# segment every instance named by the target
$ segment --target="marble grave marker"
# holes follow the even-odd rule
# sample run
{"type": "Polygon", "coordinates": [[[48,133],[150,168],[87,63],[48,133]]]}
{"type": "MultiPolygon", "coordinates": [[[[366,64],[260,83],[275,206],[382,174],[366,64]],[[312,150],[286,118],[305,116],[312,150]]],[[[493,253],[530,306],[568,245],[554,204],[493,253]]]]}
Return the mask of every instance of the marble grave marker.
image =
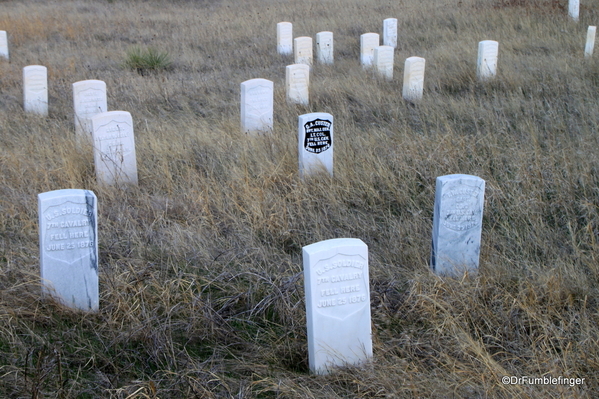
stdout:
{"type": "Polygon", "coordinates": [[[585,57],[588,58],[592,57],[594,47],[596,32],[596,26],[589,26],[588,29],[587,34],[587,38],[585,48],[585,57]]]}
{"type": "Polygon", "coordinates": [[[48,116],[48,95],[47,72],[46,66],[34,65],[23,67],[23,82],[24,98],[23,103],[25,112],[38,114],[44,116],[48,116]]]}
{"type": "Polygon", "coordinates": [[[277,50],[279,54],[285,55],[289,55],[293,53],[293,44],[292,23],[288,22],[281,22],[277,24],[277,50]]]}
{"type": "Polygon", "coordinates": [[[97,230],[97,199],[94,193],[88,190],[72,189],[64,189],[38,194],[39,237],[40,247],[40,266],[43,294],[53,296],[66,306],[87,311],[97,311],[99,306],[98,253],[97,230]]]}
{"type": "Polygon", "coordinates": [[[301,178],[308,174],[312,174],[322,170],[327,171],[332,177],[333,173],[333,115],[326,113],[311,113],[300,115],[298,119],[298,149],[299,173],[301,178]]]}
{"type": "Polygon", "coordinates": [[[371,315],[369,286],[368,249],[366,243],[354,238],[340,238],[322,241],[303,247],[302,253],[303,257],[304,277],[306,304],[309,365],[311,372],[318,374],[328,374],[337,366],[361,364],[372,357],[371,315]]]}
{"type": "Polygon", "coordinates": [[[394,48],[390,46],[379,46],[374,49],[374,63],[377,73],[382,76],[388,80],[390,80],[393,78],[394,58],[394,48]]]}
{"type": "Polygon", "coordinates": [[[578,22],[579,18],[579,0],[569,0],[568,3],[568,14],[571,19],[576,22],[578,22]]]}
{"type": "Polygon", "coordinates": [[[425,59],[420,57],[410,57],[405,60],[403,90],[402,94],[404,99],[413,102],[421,100],[423,95],[425,63],[425,59]]]}
{"type": "Polygon", "coordinates": [[[138,180],[134,134],[132,118],[129,112],[121,111],[111,111],[94,116],[91,120],[93,134],[94,152],[94,160],[96,171],[97,180],[99,184],[115,185],[116,184],[138,184],[138,180]]]}
{"type": "Polygon", "coordinates": [[[313,46],[311,37],[303,36],[305,37],[298,37],[294,39],[294,50],[295,64],[304,64],[312,66],[313,62],[313,46]]]}
{"type": "Polygon", "coordinates": [[[286,66],[286,84],[287,102],[308,105],[309,101],[309,83],[310,67],[305,64],[295,64],[286,66]]]}
{"type": "Polygon", "coordinates": [[[273,105],[274,101],[273,82],[269,80],[257,78],[245,81],[241,83],[241,130],[245,133],[271,132],[273,128],[273,105]]]}
{"type": "Polygon", "coordinates": [[[75,125],[77,137],[86,137],[91,140],[92,133],[91,118],[96,115],[102,113],[107,112],[107,105],[106,86],[105,82],[97,80],[86,80],[73,83],[73,90],[74,112],[75,125]]]}
{"type": "Polygon", "coordinates": [[[9,52],[8,43],[7,32],[5,31],[0,31],[0,58],[4,58],[8,60],[9,58],[9,52]]]}
{"type": "Polygon", "coordinates": [[[316,57],[319,63],[324,64],[333,64],[334,60],[333,43],[333,32],[324,31],[326,32],[320,32],[316,34],[316,57]]]}
{"type": "Polygon", "coordinates": [[[397,18],[388,18],[383,21],[383,45],[388,46],[395,48],[397,47],[397,18]]]}
{"type": "Polygon", "coordinates": [[[368,33],[361,35],[360,39],[361,51],[361,64],[363,68],[367,68],[372,66],[374,58],[374,48],[379,46],[379,40],[380,36],[376,33],[368,33]]]}
{"type": "Polygon", "coordinates": [[[481,80],[487,80],[495,77],[497,69],[498,51],[498,41],[486,40],[479,42],[477,68],[477,77],[481,80]]]}
{"type": "Polygon", "coordinates": [[[436,186],[433,225],[431,260],[431,269],[437,274],[459,277],[466,272],[472,274],[477,272],[479,263],[485,184],[484,180],[476,176],[460,174],[440,176],[436,180],[436,186]]]}

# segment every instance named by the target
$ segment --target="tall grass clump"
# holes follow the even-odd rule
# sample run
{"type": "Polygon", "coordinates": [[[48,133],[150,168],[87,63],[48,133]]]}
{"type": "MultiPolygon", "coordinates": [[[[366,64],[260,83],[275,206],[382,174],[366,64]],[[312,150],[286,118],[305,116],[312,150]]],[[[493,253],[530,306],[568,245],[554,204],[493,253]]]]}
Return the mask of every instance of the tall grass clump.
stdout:
{"type": "Polygon", "coordinates": [[[124,63],[125,67],[135,70],[142,76],[151,71],[158,71],[168,69],[172,63],[169,53],[164,51],[162,52],[152,47],[149,47],[144,49],[140,47],[133,47],[127,51],[124,63]]]}

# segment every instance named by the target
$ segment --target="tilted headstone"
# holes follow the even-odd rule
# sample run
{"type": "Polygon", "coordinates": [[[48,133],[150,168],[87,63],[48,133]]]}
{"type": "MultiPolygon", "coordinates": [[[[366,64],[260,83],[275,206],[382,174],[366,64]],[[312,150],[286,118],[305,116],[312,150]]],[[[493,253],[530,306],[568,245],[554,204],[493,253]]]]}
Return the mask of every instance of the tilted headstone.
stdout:
{"type": "Polygon", "coordinates": [[[303,261],[306,302],[309,366],[312,373],[325,374],[332,372],[335,367],[349,365],[359,365],[372,357],[371,316],[369,284],[368,253],[367,245],[359,239],[351,238],[341,238],[322,241],[303,247],[303,261]]]}
{"type": "Polygon", "coordinates": [[[107,112],[107,103],[106,86],[105,82],[97,80],[87,80],[77,82],[73,84],[74,117],[75,121],[75,126],[77,137],[85,137],[91,139],[92,132],[91,125],[91,118],[96,115],[102,113],[107,112]]]}
{"type": "Polygon", "coordinates": [[[498,41],[486,40],[479,42],[478,52],[477,73],[478,80],[487,80],[495,77],[497,70],[498,48],[498,41]]]}
{"type": "Polygon", "coordinates": [[[7,32],[5,31],[0,31],[0,58],[4,58],[8,60],[9,58],[9,52],[8,43],[7,32]]]}
{"type": "Polygon", "coordinates": [[[279,54],[286,55],[293,54],[293,36],[292,23],[288,22],[281,22],[277,24],[277,50],[279,54]]]}
{"type": "Polygon", "coordinates": [[[394,48],[390,46],[379,46],[374,49],[374,63],[378,74],[389,80],[393,79],[394,57],[394,48]]]}
{"type": "Polygon", "coordinates": [[[295,64],[305,64],[311,66],[313,63],[313,46],[311,37],[303,36],[305,37],[298,37],[294,39],[294,46],[295,64]]]}
{"type": "Polygon", "coordinates": [[[287,101],[291,103],[296,103],[306,105],[309,103],[309,83],[310,67],[305,64],[295,64],[286,66],[286,85],[287,101]]]}
{"type": "Polygon", "coordinates": [[[48,116],[48,93],[47,70],[46,66],[32,65],[23,68],[23,79],[24,101],[24,112],[33,113],[45,116],[48,116]]]}
{"type": "Polygon", "coordinates": [[[135,145],[132,117],[129,112],[121,111],[110,111],[95,116],[91,119],[93,135],[94,151],[94,160],[96,171],[97,180],[99,184],[113,185],[124,184],[138,184],[138,180],[135,145]]]}
{"type": "Polygon", "coordinates": [[[397,47],[397,22],[398,22],[396,18],[388,18],[383,21],[383,45],[388,46],[395,48],[397,47]]]}
{"type": "Polygon", "coordinates": [[[252,79],[241,83],[241,130],[245,133],[271,132],[273,128],[273,107],[274,99],[273,82],[266,79],[252,79]]]}
{"type": "Polygon", "coordinates": [[[425,59],[420,57],[408,57],[405,62],[404,72],[403,95],[404,99],[412,102],[421,100],[423,95],[425,63],[425,59]]]}
{"type": "Polygon", "coordinates": [[[326,32],[320,32],[316,34],[316,57],[319,63],[324,64],[333,64],[334,60],[333,43],[333,32],[324,31],[326,32]]]}
{"type": "Polygon", "coordinates": [[[596,26],[589,26],[588,29],[587,34],[587,38],[585,48],[585,57],[588,58],[592,57],[594,47],[596,32],[596,26]]]}
{"type": "Polygon", "coordinates": [[[574,21],[578,22],[579,18],[579,0],[569,0],[568,5],[568,13],[569,17],[573,19],[574,21]]]}
{"type": "Polygon", "coordinates": [[[40,266],[43,294],[55,297],[63,304],[73,308],[89,311],[97,311],[99,306],[98,253],[97,218],[97,199],[94,193],[90,191],[77,189],[65,189],[38,194],[39,237],[40,247],[40,266]]]}
{"type": "Polygon", "coordinates": [[[360,39],[361,51],[361,65],[365,68],[372,66],[374,58],[374,48],[379,46],[379,40],[380,36],[376,33],[368,33],[361,35],[360,39]]]}
{"type": "Polygon", "coordinates": [[[299,171],[301,179],[306,175],[316,173],[320,171],[327,171],[332,177],[333,173],[333,115],[326,113],[311,113],[300,115],[298,119],[298,149],[299,171]]]}
{"type": "Polygon", "coordinates": [[[459,174],[437,177],[433,223],[431,262],[431,268],[437,274],[458,277],[467,272],[471,274],[478,271],[481,238],[485,184],[484,180],[476,176],[459,174]]]}

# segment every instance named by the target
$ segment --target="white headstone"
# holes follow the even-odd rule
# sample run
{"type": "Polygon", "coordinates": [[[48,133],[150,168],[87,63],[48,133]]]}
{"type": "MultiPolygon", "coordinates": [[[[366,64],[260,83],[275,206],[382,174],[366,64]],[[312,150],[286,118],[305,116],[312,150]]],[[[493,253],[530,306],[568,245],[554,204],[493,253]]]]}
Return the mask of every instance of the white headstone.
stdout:
{"type": "Polygon", "coordinates": [[[97,311],[99,307],[97,212],[97,200],[95,194],[91,191],[75,189],[66,189],[42,193],[38,195],[40,264],[43,294],[55,296],[61,303],[73,308],[89,311],[97,311]]]}
{"type": "Polygon", "coordinates": [[[379,46],[374,49],[374,64],[377,71],[380,75],[389,80],[393,79],[394,57],[394,48],[390,46],[379,46]]]}
{"type": "Polygon", "coordinates": [[[0,31],[0,58],[4,58],[8,60],[9,58],[8,40],[6,31],[0,31]]]}
{"type": "Polygon", "coordinates": [[[274,99],[273,82],[265,79],[252,79],[241,83],[241,128],[243,133],[249,133],[270,132],[273,128],[273,107],[274,99]]]}
{"type": "Polygon", "coordinates": [[[404,75],[403,94],[403,98],[409,101],[417,101],[421,99],[423,95],[425,63],[425,59],[420,57],[410,57],[405,60],[404,75]]]}
{"type": "Polygon", "coordinates": [[[333,32],[324,31],[326,32],[320,32],[316,34],[316,57],[319,63],[324,64],[333,64],[334,60],[333,43],[333,32]]]}
{"type": "Polygon", "coordinates": [[[303,247],[304,282],[305,286],[309,361],[310,371],[319,374],[329,374],[336,366],[357,365],[372,357],[371,319],[368,262],[368,249],[366,243],[354,238],[338,238],[319,242],[303,247]]]}
{"type": "Polygon", "coordinates": [[[327,171],[332,177],[333,173],[333,115],[326,113],[311,113],[300,115],[298,119],[298,147],[299,173],[301,178],[308,174],[312,174],[321,171],[327,171]]]}
{"type": "Polygon", "coordinates": [[[288,102],[307,105],[309,102],[309,83],[310,67],[305,64],[295,64],[286,66],[286,89],[288,102]]]}
{"type": "Polygon", "coordinates": [[[479,42],[478,52],[477,73],[479,80],[487,80],[495,77],[497,69],[498,49],[498,41],[486,40],[479,42]]]}
{"type": "Polygon", "coordinates": [[[93,134],[94,152],[94,159],[98,184],[116,185],[114,184],[138,184],[135,144],[132,118],[129,112],[121,111],[110,111],[94,116],[91,120],[93,134]]]}
{"type": "Polygon", "coordinates": [[[48,95],[47,72],[46,66],[32,65],[23,68],[24,111],[45,116],[48,116],[48,95]]]}
{"type": "Polygon", "coordinates": [[[379,46],[379,40],[380,36],[376,33],[367,33],[360,36],[360,40],[361,50],[361,63],[364,69],[365,68],[372,66],[374,57],[374,48],[379,46]]]}
{"type": "Polygon", "coordinates": [[[573,19],[574,21],[578,22],[579,18],[579,0],[569,0],[568,5],[568,13],[569,17],[573,19]]]}
{"type": "Polygon", "coordinates": [[[395,48],[397,47],[397,23],[398,23],[396,18],[388,18],[383,21],[383,45],[388,46],[395,48]]]}
{"type": "Polygon", "coordinates": [[[74,118],[77,137],[86,137],[90,139],[92,134],[91,125],[91,118],[96,115],[102,113],[107,112],[107,105],[106,86],[105,82],[97,80],[87,80],[77,82],[73,84],[74,118]]]}
{"type": "Polygon", "coordinates": [[[596,33],[596,26],[589,26],[588,29],[587,34],[587,38],[585,48],[585,57],[588,58],[592,57],[593,52],[596,33]]]}
{"type": "Polygon", "coordinates": [[[288,55],[293,53],[293,42],[292,23],[288,22],[281,22],[277,24],[277,49],[278,53],[284,55],[288,55]]]}
{"type": "Polygon", "coordinates": [[[479,263],[485,184],[484,180],[476,176],[459,174],[437,177],[435,199],[432,240],[431,267],[436,274],[460,277],[467,271],[472,274],[477,272],[479,263]]]}
{"type": "Polygon", "coordinates": [[[305,64],[311,66],[313,62],[313,46],[311,37],[303,36],[305,37],[298,37],[294,39],[294,44],[295,64],[305,64]]]}

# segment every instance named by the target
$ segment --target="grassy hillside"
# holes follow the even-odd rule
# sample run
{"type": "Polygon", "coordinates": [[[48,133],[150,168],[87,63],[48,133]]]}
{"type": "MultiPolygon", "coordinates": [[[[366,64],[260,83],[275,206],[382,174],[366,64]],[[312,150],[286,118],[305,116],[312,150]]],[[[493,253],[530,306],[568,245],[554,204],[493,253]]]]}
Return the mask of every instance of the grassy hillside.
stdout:
{"type": "Polygon", "coordinates": [[[591,398],[599,396],[599,176],[599,55],[586,61],[583,56],[587,26],[599,24],[599,0],[583,0],[578,24],[568,19],[566,0],[405,0],[385,2],[371,0],[139,1],[8,1],[0,2],[0,29],[9,32],[11,62],[0,62],[0,397],[14,398],[591,398]],[[374,356],[370,365],[340,370],[332,376],[312,376],[308,371],[301,247],[323,239],[357,237],[369,245],[374,356]],[[40,296],[37,193],[66,188],[90,189],[97,194],[99,206],[100,312],[91,315],[66,309],[40,296]],[[456,173],[474,174],[486,180],[480,274],[473,279],[438,279],[428,269],[436,176],[456,173]],[[101,187],[96,182],[91,148],[76,146],[71,83],[87,79],[102,79],[107,85],[109,110],[128,110],[134,119],[140,187],[101,187]],[[312,68],[309,106],[290,105],[285,102],[285,68],[293,58],[276,54],[276,22],[292,21],[295,38],[329,30],[335,34],[335,65],[312,68]],[[296,116],[309,112],[329,112],[335,117],[335,176],[300,180],[297,171],[296,116]],[[239,133],[239,83],[252,78],[272,79],[275,87],[274,134],[251,138],[239,133]],[[382,33],[382,20],[397,17],[399,34],[393,81],[387,82],[359,66],[359,36],[366,32],[382,33]],[[50,114],[47,119],[22,113],[22,67],[34,64],[48,67],[50,114]],[[423,101],[415,106],[401,98],[404,59],[413,55],[426,58],[423,101]],[[499,41],[498,77],[485,85],[476,81],[477,43],[482,40],[499,41]],[[128,52],[151,47],[170,56],[170,68],[141,74],[126,65],[128,52]],[[583,385],[503,385],[501,376],[586,378],[583,385]]]}

